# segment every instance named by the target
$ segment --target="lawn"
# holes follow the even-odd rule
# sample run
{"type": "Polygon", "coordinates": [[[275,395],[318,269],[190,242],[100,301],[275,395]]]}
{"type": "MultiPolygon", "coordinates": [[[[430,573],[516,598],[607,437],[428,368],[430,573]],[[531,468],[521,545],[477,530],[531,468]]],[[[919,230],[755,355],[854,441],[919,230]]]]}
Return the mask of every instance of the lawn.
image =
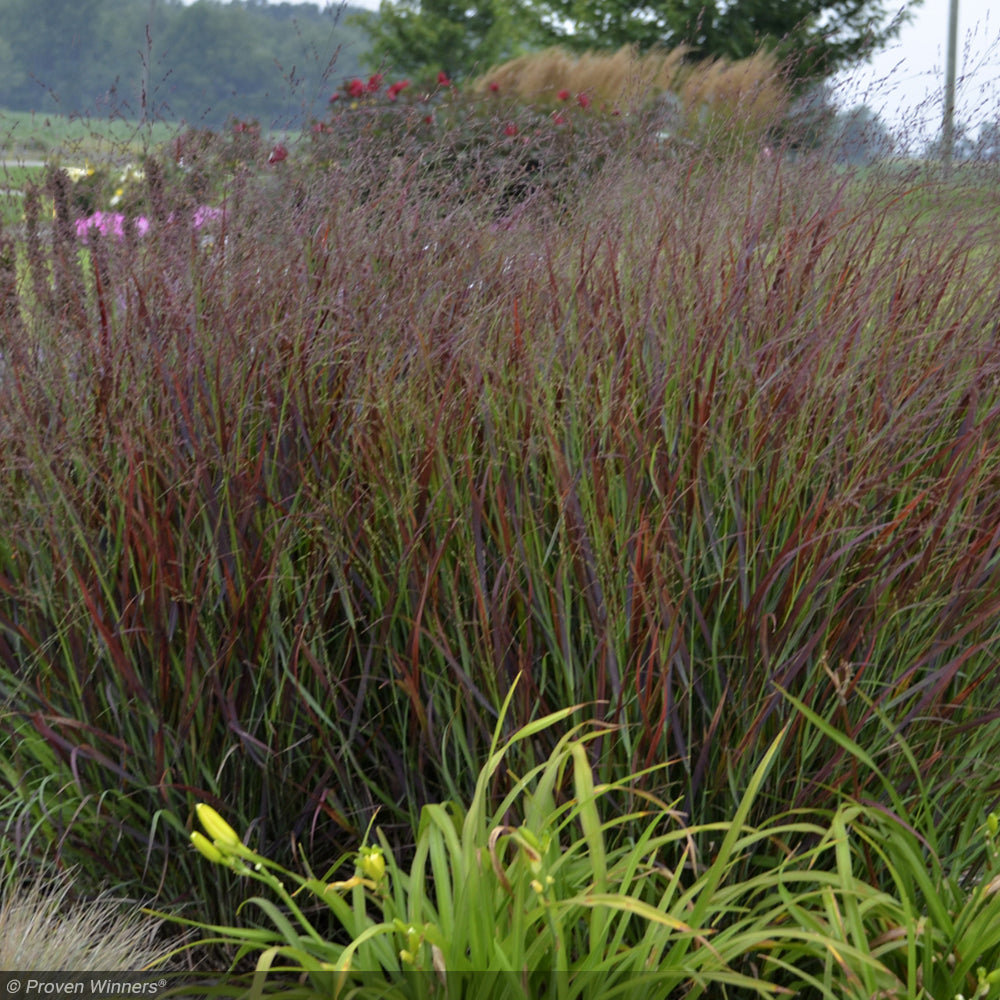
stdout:
{"type": "Polygon", "coordinates": [[[123,119],[104,119],[15,111],[0,109],[0,149],[5,160],[48,160],[54,158],[74,160],[99,157],[113,153],[117,155],[136,155],[152,146],[166,142],[178,126],[165,122],[136,123],[123,119]]]}
{"type": "MultiPolygon", "coordinates": [[[[493,90],[388,100],[379,81],[358,104],[280,145],[246,122],[218,134],[183,132],[151,150],[127,181],[110,171],[98,186],[53,170],[25,196],[23,226],[0,237],[0,507],[7,530],[0,540],[0,827],[11,863],[75,865],[82,893],[110,882],[177,921],[214,925],[202,961],[263,963],[310,974],[299,995],[334,995],[338,983],[422,997],[437,980],[502,996],[624,996],[989,997],[1000,974],[996,669],[1000,644],[1000,237],[995,188],[978,167],[942,175],[919,164],[845,169],[818,150],[791,157],[763,142],[764,124],[666,138],[656,108],[616,114],[572,95],[535,106],[493,90]],[[81,225],[95,211],[123,213],[120,236],[81,225]]],[[[295,979],[276,974],[267,989],[291,995],[295,979]]]]}

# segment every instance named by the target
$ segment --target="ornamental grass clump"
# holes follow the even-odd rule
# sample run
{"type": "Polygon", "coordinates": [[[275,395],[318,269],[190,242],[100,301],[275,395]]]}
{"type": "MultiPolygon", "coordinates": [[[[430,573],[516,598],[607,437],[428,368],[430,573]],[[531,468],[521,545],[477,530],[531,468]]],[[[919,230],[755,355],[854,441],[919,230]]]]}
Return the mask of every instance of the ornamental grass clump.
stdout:
{"type": "MultiPolygon", "coordinates": [[[[2,835],[27,855],[50,856],[98,885],[105,880],[221,927],[234,923],[233,873],[190,850],[188,818],[199,801],[222,811],[256,854],[296,871],[300,846],[318,872],[358,849],[373,814],[401,871],[410,872],[423,806],[470,801],[515,675],[503,736],[574,704],[567,726],[597,720],[590,759],[597,786],[632,774],[637,791],[677,807],[702,857],[712,857],[713,824],[730,822],[767,756],[746,820],[757,831],[790,809],[831,810],[845,798],[896,811],[888,788],[927,799],[944,872],[997,802],[996,650],[1000,641],[1000,401],[998,212],[989,173],[957,169],[947,178],[916,163],[846,171],[818,155],[731,155],[597,127],[571,94],[572,130],[502,103],[444,118],[411,147],[377,131],[315,155],[311,135],[282,141],[288,157],[268,164],[274,137],[194,135],[142,159],[149,232],[79,242],[66,179],[28,193],[23,231],[6,232],[0,348],[0,636],[2,835]],[[862,767],[834,732],[863,747],[887,780],[862,767]],[[193,221],[201,205],[221,212],[199,231],[193,221]],[[828,725],[810,726],[799,703],[828,725]]],[[[521,777],[550,758],[562,736],[544,729],[508,748],[507,767],[521,777]]],[[[757,858],[735,855],[737,881],[780,859],[761,841],[757,858]]],[[[311,917],[332,941],[337,918],[328,907],[311,917]]],[[[869,881],[891,891],[885,867],[869,881]]]]}
{"type": "Polygon", "coordinates": [[[559,46],[523,55],[491,69],[470,84],[472,92],[482,96],[501,95],[552,108],[573,94],[604,115],[651,118],[662,141],[691,143],[726,154],[760,148],[772,132],[778,131],[791,103],[791,83],[775,58],[764,50],[747,59],[690,61],[689,50],[681,46],[668,51],[654,50],[640,55],[634,47],[626,46],[617,51],[571,54],[559,46]]]}
{"type": "Polygon", "coordinates": [[[0,970],[7,972],[136,972],[162,966],[169,947],[156,937],[161,922],[142,914],[138,906],[105,893],[89,899],[80,899],[73,896],[73,872],[32,876],[7,868],[0,883],[0,970]]]}

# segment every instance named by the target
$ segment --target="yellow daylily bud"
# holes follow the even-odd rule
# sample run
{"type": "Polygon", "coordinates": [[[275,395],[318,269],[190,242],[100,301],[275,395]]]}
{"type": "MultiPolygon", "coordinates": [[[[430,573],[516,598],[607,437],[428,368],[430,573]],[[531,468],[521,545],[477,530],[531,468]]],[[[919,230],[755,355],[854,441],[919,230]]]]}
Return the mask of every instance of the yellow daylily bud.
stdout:
{"type": "Polygon", "coordinates": [[[358,864],[363,874],[377,884],[381,882],[385,875],[386,869],[386,863],[383,850],[379,847],[362,848],[359,853],[358,864]]]}
{"type": "Polygon", "coordinates": [[[209,837],[218,845],[234,847],[242,847],[242,841],[234,829],[211,807],[204,803],[199,803],[196,807],[197,816],[209,837]]]}
{"type": "Polygon", "coordinates": [[[987,815],[987,827],[991,837],[996,837],[1000,828],[1000,819],[995,812],[987,815]]]}
{"type": "Polygon", "coordinates": [[[198,831],[193,831],[190,838],[192,843],[203,856],[213,863],[225,863],[225,859],[221,852],[216,848],[214,844],[198,831]]]}

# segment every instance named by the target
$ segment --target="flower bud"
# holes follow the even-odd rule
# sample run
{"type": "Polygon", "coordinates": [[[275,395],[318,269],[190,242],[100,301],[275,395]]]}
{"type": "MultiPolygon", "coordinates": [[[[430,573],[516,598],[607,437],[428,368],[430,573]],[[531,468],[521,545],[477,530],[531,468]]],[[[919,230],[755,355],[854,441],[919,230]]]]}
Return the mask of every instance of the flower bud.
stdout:
{"type": "Polygon", "coordinates": [[[225,859],[221,852],[216,848],[214,844],[198,831],[193,831],[190,837],[192,843],[203,856],[213,863],[225,863],[225,859]]]}
{"type": "Polygon", "coordinates": [[[386,868],[386,863],[383,851],[378,847],[372,848],[362,848],[359,853],[358,864],[363,874],[378,885],[385,876],[386,868]]]}
{"type": "Polygon", "coordinates": [[[233,828],[211,807],[204,803],[199,803],[196,807],[198,818],[209,837],[217,844],[232,847],[242,847],[241,839],[233,828]]]}

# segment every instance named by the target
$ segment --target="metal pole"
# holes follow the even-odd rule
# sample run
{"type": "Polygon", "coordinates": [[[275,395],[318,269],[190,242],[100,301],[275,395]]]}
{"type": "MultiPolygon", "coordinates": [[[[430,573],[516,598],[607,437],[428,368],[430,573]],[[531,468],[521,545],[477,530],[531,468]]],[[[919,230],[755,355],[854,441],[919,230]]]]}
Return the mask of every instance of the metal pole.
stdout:
{"type": "Polygon", "coordinates": [[[946,168],[950,166],[953,158],[955,133],[954,118],[956,82],[957,29],[958,21],[958,0],[950,0],[947,49],[946,58],[944,101],[944,111],[942,129],[942,158],[946,168]]]}

